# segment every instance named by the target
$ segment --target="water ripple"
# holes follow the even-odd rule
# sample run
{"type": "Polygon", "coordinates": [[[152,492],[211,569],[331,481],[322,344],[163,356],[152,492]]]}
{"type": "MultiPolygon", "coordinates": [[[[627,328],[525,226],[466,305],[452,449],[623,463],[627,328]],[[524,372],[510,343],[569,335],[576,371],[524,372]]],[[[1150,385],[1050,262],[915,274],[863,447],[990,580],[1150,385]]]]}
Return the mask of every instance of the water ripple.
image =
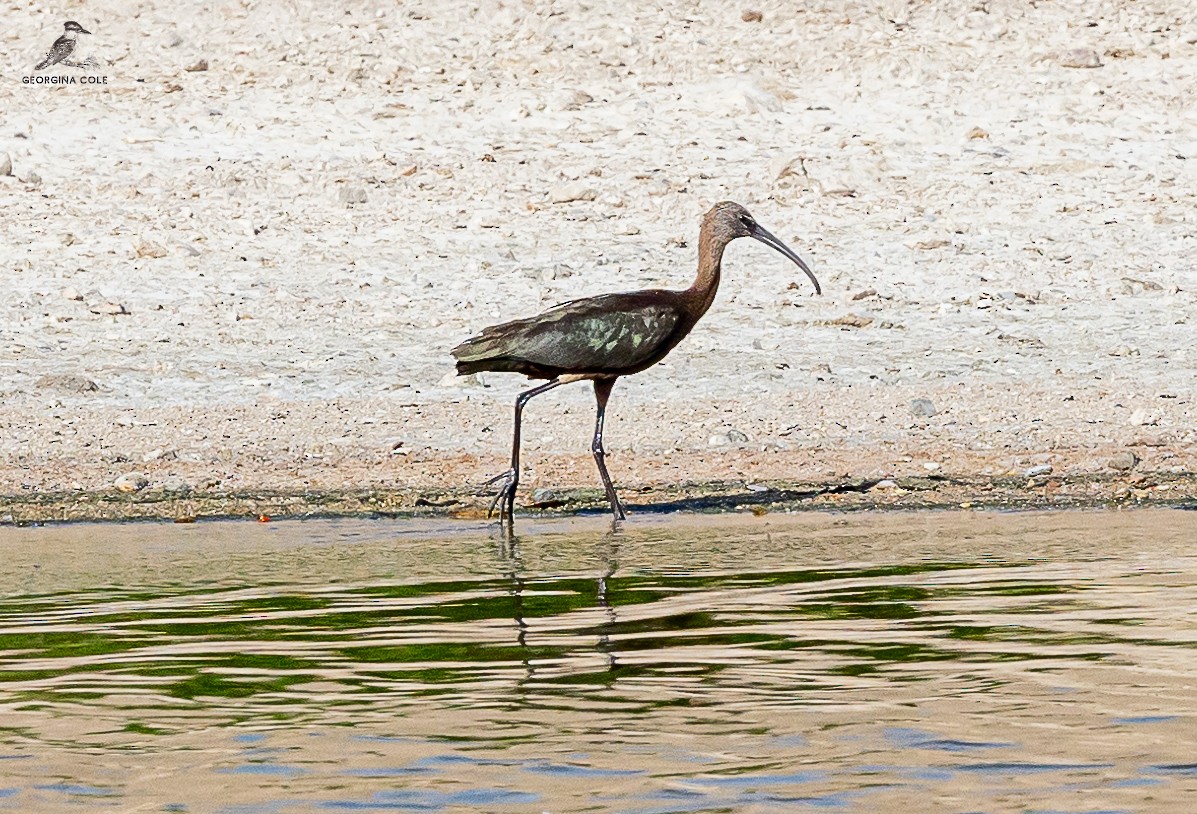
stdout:
{"type": "Polygon", "coordinates": [[[1072,795],[1084,788],[1116,809],[1137,810],[1144,794],[1164,808],[1197,790],[1188,725],[1197,713],[1193,695],[1197,556],[1190,553],[1197,517],[1176,513],[823,517],[727,519],[701,526],[654,521],[612,533],[594,520],[537,526],[515,541],[467,526],[335,522],[250,525],[57,527],[0,530],[6,565],[0,584],[0,811],[109,807],[237,812],[511,810],[681,812],[713,810],[895,810],[947,798],[990,811],[1015,798],[1024,810],[1075,810],[1072,795]]]}

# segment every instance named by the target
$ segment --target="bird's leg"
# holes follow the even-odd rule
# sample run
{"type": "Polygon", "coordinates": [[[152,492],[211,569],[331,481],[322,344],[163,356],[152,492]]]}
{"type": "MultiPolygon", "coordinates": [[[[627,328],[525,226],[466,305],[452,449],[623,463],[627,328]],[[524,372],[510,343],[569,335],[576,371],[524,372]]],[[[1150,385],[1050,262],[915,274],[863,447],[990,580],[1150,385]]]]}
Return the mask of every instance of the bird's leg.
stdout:
{"type": "Polygon", "coordinates": [[[597,409],[595,431],[592,444],[592,450],[615,520],[623,520],[627,518],[615,490],[605,464],[605,454],[602,437],[606,405],[616,379],[612,378],[594,379],[594,387],[597,405],[597,409]]]}
{"type": "Polygon", "coordinates": [[[519,394],[515,404],[513,436],[513,448],[510,469],[484,483],[483,489],[493,484],[501,484],[488,510],[488,517],[492,515],[496,506],[500,508],[500,521],[506,516],[509,522],[513,519],[514,501],[519,479],[519,462],[522,410],[529,399],[563,384],[558,378],[549,382],[519,394]]]}

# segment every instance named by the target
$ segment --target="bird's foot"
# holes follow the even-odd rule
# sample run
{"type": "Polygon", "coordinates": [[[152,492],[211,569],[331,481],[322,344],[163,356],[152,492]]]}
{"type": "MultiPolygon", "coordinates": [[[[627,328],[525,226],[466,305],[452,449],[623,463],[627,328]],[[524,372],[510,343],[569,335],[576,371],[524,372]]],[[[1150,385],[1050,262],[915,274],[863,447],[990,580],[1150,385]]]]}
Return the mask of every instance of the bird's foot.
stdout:
{"type": "Polygon", "coordinates": [[[624,507],[617,494],[613,486],[608,486],[607,492],[607,496],[614,520],[615,522],[626,520],[626,513],[624,507]]]}
{"type": "Polygon", "coordinates": [[[485,482],[476,494],[485,495],[493,484],[500,484],[497,492],[492,500],[487,513],[488,518],[493,516],[496,506],[499,507],[500,521],[505,516],[509,519],[513,518],[515,492],[518,484],[518,472],[513,468],[485,482]]]}
{"type": "Polygon", "coordinates": [[[626,520],[626,513],[621,501],[617,497],[613,497],[610,502],[613,517],[613,521],[617,522],[626,520]]]}

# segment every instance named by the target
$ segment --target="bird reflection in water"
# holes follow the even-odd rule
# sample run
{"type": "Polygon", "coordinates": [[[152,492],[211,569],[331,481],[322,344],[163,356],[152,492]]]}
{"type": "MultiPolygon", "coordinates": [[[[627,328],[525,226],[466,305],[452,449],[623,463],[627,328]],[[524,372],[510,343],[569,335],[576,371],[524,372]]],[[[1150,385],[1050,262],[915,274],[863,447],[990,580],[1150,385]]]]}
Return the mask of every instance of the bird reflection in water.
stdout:
{"type": "MultiPolygon", "coordinates": [[[[618,668],[617,655],[611,638],[617,623],[616,609],[609,596],[609,582],[614,576],[618,568],[618,553],[620,532],[616,529],[605,536],[603,547],[597,552],[600,571],[596,578],[595,597],[595,606],[603,610],[604,620],[596,626],[598,633],[594,649],[604,655],[608,672],[618,668]]],[[[532,663],[527,638],[531,629],[524,612],[524,594],[526,583],[523,575],[524,565],[521,557],[519,536],[509,532],[498,535],[497,553],[504,569],[503,573],[510,583],[509,594],[512,600],[512,613],[515,626],[517,644],[525,653],[522,660],[526,673],[521,685],[532,678],[535,668],[532,663]]]]}

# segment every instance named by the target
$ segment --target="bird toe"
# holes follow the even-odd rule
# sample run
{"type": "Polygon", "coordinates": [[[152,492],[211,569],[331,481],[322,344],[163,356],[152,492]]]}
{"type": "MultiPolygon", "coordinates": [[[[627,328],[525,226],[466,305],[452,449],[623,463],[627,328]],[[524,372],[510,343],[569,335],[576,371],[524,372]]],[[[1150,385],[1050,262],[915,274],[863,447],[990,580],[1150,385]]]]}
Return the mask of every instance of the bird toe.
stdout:
{"type": "Polygon", "coordinates": [[[513,511],[515,489],[518,483],[518,474],[513,468],[490,479],[483,484],[475,494],[479,497],[489,493],[489,488],[495,484],[500,484],[490,503],[487,514],[488,518],[493,516],[495,509],[499,506],[500,520],[505,515],[510,516],[513,511]]]}

